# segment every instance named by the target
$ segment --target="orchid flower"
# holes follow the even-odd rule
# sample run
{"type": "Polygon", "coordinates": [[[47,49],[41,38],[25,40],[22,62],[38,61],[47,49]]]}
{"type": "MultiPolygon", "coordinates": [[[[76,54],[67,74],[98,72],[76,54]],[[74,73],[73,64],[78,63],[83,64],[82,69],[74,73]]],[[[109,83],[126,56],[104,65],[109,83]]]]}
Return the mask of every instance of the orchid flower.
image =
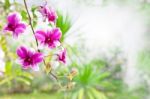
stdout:
{"type": "Polygon", "coordinates": [[[40,6],[39,11],[46,20],[47,18],[49,22],[55,23],[57,18],[58,18],[56,13],[54,9],[50,8],[46,5],[42,6],[40,6]]]}
{"type": "Polygon", "coordinates": [[[49,48],[53,48],[57,47],[60,43],[60,39],[62,34],[59,28],[53,28],[55,29],[45,31],[41,30],[36,31],[35,36],[36,38],[41,44],[48,45],[49,48]]]}
{"type": "Polygon", "coordinates": [[[18,37],[18,35],[24,32],[26,28],[26,27],[25,23],[21,22],[21,18],[20,14],[19,14],[15,12],[14,13],[10,13],[7,17],[7,24],[4,28],[4,30],[9,31],[11,31],[12,32],[14,37],[18,37]]]}
{"type": "Polygon", "coordinates": [[[58,58],[58,62],[59,61],[65,64],[66,62],[66,49],[64,49],[57,54],[58,58]]]}
{"type": "Polygon", "coordinates": [[[32,68],[32,69],[37,70],[40,68],[37,66],[41,61],[42,63],[43,57],[42,53],[38,52],[34,52],[29,50],[26,48],[22,46],[17,49],[17,54],[19,57],[21,61],[22,67],[24,69],[32,68]]]}

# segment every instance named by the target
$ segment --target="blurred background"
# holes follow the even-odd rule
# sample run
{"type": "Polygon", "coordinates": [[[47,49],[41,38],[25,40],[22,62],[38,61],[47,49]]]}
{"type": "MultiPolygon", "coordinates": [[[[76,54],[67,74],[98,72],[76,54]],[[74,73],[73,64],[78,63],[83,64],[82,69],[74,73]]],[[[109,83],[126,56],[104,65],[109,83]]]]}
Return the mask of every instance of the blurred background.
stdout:
{"type": "Polygon", "coordinates": [[[39,13],[35,8],[46,3],[47,2],[48,6],[55,8],[57,10],[58,18],[56,25],[61,29],[62,33],[61,43],[67,48],[67,64],[65,65],[56,63],[52,61],[52,66],[54,69],[54,73],[58,75],[59,81],[58,83],[52,76],[48,75],[44,72],[44,67],[41,63],[41,70],[36,72],[31,70],[22,70],[20,65],[17,62],[16,48],[20,45],[27,45],[35,48],[34,41],[30,28],[18,39],[14,39],[11,35],[3,33],[3,28],[6,23],[6,16],[11,12],[16,11],[20,13],[24,21],[28,22],[28,19],[26,11],[24,7],[23,0],[0,0],[0,10],[1,14],[0,19],[0,80],[0,99],[48,99],[150,99],[150,36],[150,0],[46,0],[26,0],[33,20],[34,29],[45,29],[50,27],[43,22],[39,13]],[[77,69],[77,74],[73,78],[71,82],[68,82],[67,76],[73,68],[77,69]],[[65,87],[62,88],[58,87],[60,83],[65,87]]]}

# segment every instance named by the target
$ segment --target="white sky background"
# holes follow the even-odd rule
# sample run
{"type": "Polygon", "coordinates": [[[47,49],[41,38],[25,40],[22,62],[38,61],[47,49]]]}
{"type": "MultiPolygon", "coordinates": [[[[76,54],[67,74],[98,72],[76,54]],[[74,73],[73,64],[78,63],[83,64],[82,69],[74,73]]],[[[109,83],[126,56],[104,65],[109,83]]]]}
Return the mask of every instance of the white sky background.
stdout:
{"type": "MultiPolygon", "coordinates": [[[[127,71],[125,77],[125,81],[131,85],[133,85],[139,81],[139,78],[137,74],[136,65],[136,58],[138,51],[142,49],[144,45],[144,40],[143,36],[146,30],[147,30],[145,24],[144,16],[139,13],[136,9],[136,3],[134,3],[134,5],[131,4],[127,6],[120,6],[114,3],[110,3],[109,5],[101,7],[102,0],[91,0],[92,2],[95,6],[90,6],[86,4],[83,3],[85,2],[75,2],[80,0],[47,0],[50,5],[63,11],[69,13],[73,20],[74,24],[74,25],[70,31],[69,30],[70,33],[80,27],[79,33],[83,33],[83,36],[85,41],[85,45],[89,51],[89,52],[86,57],[92,57],[90,58],[97,57],[101,53],[105,52],[105,53],[109,52],[108,48],[109,49],[116,47],[118,47],[122,49],[126,56],[128,60],[127,66],[125,67],[127,71]]],[[[44,0],[28,0],[28,4],[31,5],[40,5],[42,4],[44,0]]],[[[66,41],[66,42],[70,42],[72,44],[76,43],[80,44],[80,41],[73,36],[70,36],[66,41]]],[[[17,1],[21,1],[23,0],[19,0],[17,1]]]]}

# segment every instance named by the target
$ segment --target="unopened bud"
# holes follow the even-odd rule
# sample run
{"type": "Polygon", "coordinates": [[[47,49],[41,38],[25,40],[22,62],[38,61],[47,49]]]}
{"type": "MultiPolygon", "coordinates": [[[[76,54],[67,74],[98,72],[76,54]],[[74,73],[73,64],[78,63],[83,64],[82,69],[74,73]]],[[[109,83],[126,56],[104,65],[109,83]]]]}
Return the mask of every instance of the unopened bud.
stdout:
{"type": "Polygon", "coordinates": [[[72,80],[74,76],[77,76],[75,75],[79,72],[78,71],[76,68],[72,68],[71,72],[70,73],[67,78],[71,81],[72,80]]]}
{"type": "Polygon", "coordinates": [[[78,71],[76,68],[72,68],[71,73],[72,76],[77,76],[75,75],[79,72],[78,71]]]}

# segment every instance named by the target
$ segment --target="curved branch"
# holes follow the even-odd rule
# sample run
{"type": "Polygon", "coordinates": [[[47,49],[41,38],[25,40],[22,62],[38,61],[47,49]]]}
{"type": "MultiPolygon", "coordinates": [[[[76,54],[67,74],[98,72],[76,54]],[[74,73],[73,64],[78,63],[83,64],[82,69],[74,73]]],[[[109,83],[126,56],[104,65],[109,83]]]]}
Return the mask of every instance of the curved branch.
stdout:
{"type": "MultiPolygon", "coordinates": [[[[24,0],[25,9],[26,9],[28,15],[29,23],[30,27],[31,25],[32,32],[34,36],[36,43],[37,47],[37,51],[40,52],[40,50],[38,48],[38,42],[35,36],[35,32],[32,24],[32,19],[30,15],[26,1],[27,0],[24,0]]],[[[58,80],[58,79],[56,75],[54,75],[51,71],[50,73],[56,80],[57,82],[58,80]]],[[[46,63],[44,59],[43,62],[46,67],[46,63]]]]}
{"type": "Polygon", "coordinates": [[[36,41],[37,49],[39,53],[40,51],[38,48],[38,42],[34,34],[35,34],[34,27],[33,29],[32,21],[28,8],[26,1],[27,0],[24,0],[24,3],[28,16],[30,27],[31,25],[32,32],[36,41]]]}

